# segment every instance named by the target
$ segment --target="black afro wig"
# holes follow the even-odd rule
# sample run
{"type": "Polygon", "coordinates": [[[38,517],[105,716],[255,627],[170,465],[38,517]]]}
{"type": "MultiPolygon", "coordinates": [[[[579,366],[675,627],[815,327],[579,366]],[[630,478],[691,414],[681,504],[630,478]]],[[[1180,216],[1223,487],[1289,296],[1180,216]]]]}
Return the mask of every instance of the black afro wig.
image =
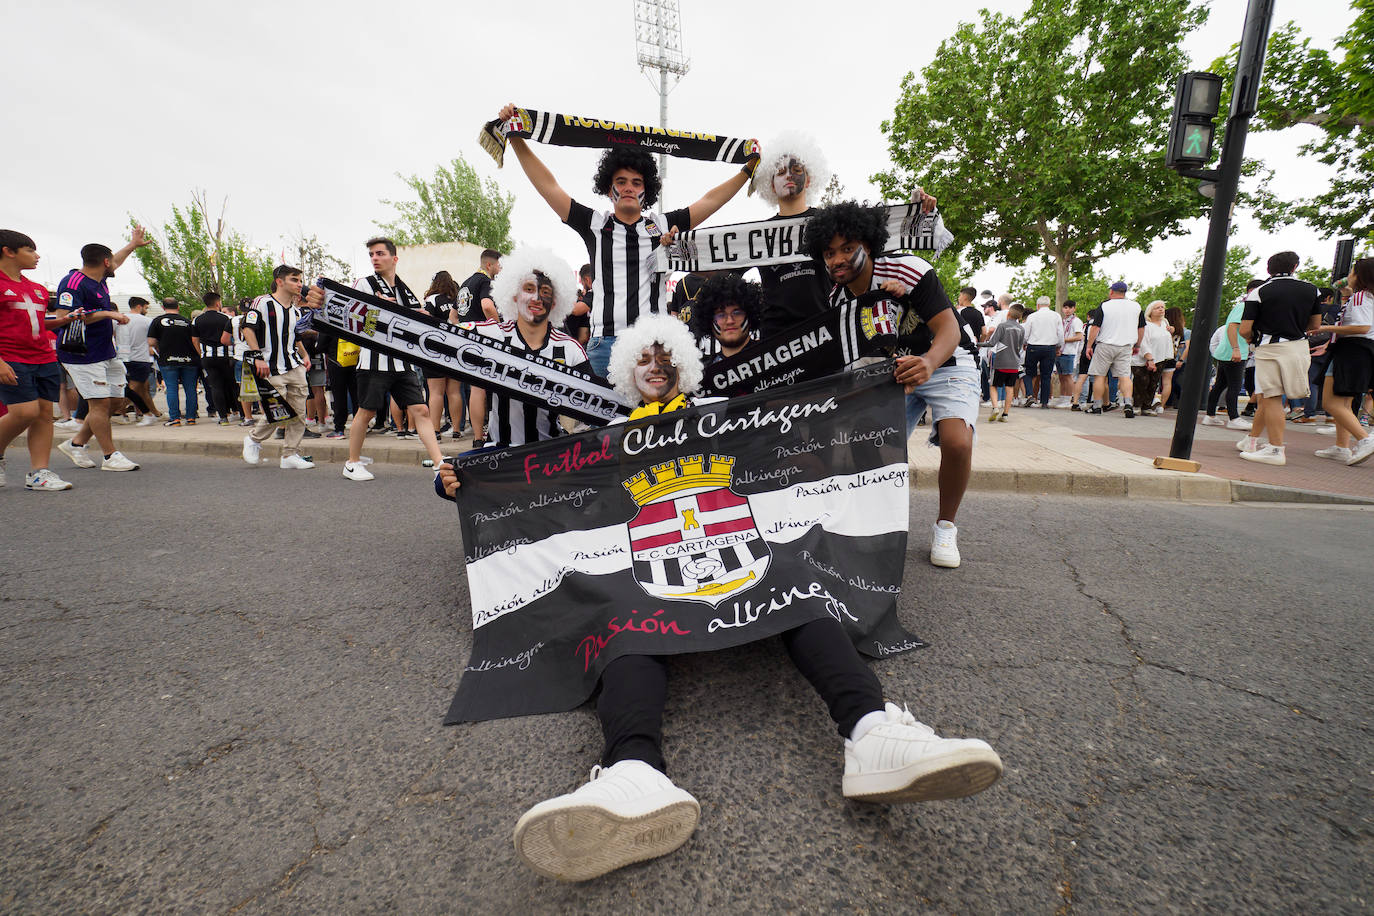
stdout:
{"type": "Polygon", "coordinates": [[[759,285],[744,280],[740,275],[732,273],[722,273],[708,277],[696,296],[692,317],[695,332],[700,339],[714,337],[714,316],[717,309],[729,304],[736,304],[744,310],[748,323],[746,332],[758,332],[761,312],[761,294],[759,285]]]}
{"type": "Polygon", "coordinates": [[[817,259],[823,259],[824,253],[835,236],[866,244],[871,255],[875,257],[884,251],[889,234],[884,210],[861,205],[853,201],[845,201],[816,211],[806,224],[805,239],[806,253],[817,259]]]}
{"type": "Polygon", "coordinates": [[[623,147],[612,147],[603,154],[598,164],[593,186],[595,194],[603,197],[609,194],[614,174],[621,169],[628,169],[638,173],[644,178],[644,195],[643,206],[646,210],[657,203],[661,185],[656,161],[652,155],[637,148],[623,147]]]}

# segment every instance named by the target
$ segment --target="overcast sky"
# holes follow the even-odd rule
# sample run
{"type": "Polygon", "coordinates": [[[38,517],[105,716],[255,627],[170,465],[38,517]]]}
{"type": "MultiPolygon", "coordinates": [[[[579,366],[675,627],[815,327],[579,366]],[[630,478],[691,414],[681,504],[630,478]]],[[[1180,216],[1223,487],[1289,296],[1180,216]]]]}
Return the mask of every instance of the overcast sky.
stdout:
{"type": "MultiPolygon", "coordinates": [[[[488,3],[395,0],[385,3],[244,0],[229,4],[45,0],[15,6],[5,15],[9,29],[4,225],[33,235],[44,258],[33,278],[54,286],[88,241],[122,245],[130,213],[155,230],[200,187],[216,205],[227,198],[227,222],[255,243],[279,253],[290,236],[314,234],[362,273],[364,239],[393,214],[380,200],[407,194],[396,173],[426,173],[459,154],[516,196],[512,234],[516,241],[548,245],[576,266],[586,259],[581,243],[530,188],[512,155],[501,171],[475,141],[481,125],[505,102],[560,112],[657,125],[658,90],[636,67],[632,0],[488,3]]],[[[924,67],[959,21],[977,18],[971,5],[868,0],[834,3],[746,4],[733,0],[680,0],[684,42],[693,68],[669,98],[669,126],[762,140],[790,127],[814,134],[851,197],[879,200],[867,177],[888,165],[880,122],[892,112],[903,74],[924,67]]],[[[1246,151],[1279,168],[1275,191],[1295,197],[1321,187],[1325,166],[1295,156],[1302,130],[1251,137],[1246,151]]],[[[1152,253],[1117,256],[1106,268],[1137,283],[1150,283],[1205,244],[1205,221],[1198,220],[1193,234],[1158,244],[1152,253]]],[[[1216,0],[1209,23],[1187,41],[1195,66],[1203,67],[1240,38],[1244,0],[1216,0]]],[[[1275,23],[1299,17],[1305,33],[1329,45],[1354,17],[1345,0],[1278,3],[1275,23]]],[[[1264,255],[1289,247],[1315,262],[1330,263],[1335,242],[1300,228],[1267,237],[1242,216],[1238,238],[1264,255]]],[[[731,174],[728,166],[671,159],[664,204],[682,207],[731,174]]],[[[539,146],[538,151],[572,196],[588,201],[596,152],[539,146]]],[[[766,205],[741,193],[712,222],[740,222],[769,216],[766,205]]],[[[1014,271],[992,263],[973,274],[974,285],[1002,290],[1014,271]]],[[[148,289],[132,260],[111,285],[118,297],[148,289]]],[[[1007,0],[987,6],[1018,15],[1028,0],[1007,0]]],[[[932,188],[937,195],[956,196],[958,188],[932,188]]]]}

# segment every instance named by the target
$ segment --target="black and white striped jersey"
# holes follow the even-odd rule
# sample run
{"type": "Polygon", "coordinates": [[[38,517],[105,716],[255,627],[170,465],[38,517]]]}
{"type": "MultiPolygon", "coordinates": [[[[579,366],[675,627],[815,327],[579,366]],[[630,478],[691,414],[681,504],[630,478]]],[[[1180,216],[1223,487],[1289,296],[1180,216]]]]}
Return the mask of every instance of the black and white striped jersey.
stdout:
{"type": "MultiPolygon", "coordinates": [[[[558,422],[558,413],[545,408],[536,408],[489,389],[487,426],[488,440],[492,445],[515,446],[561,436],[565,432],[558,422]]],[[[542,344],[536,347],[524,340],[515,322],[486,321],[474,325],[477,332],[503,343],[514,352],[529,357],[538,357],[571,367],[581,365],[587,361],[586,354],[576,340],[561,331],[549,328],[542,344]]]]}
{"type": "MultiPolygon", "coordinates": [[[[375,274],[358,279],[353,285],[355,289],[393,300],[403,307],[415,309],[423,309],[423,303],[398,275],[394,279],[394,283],[389,283],[379,275],[375,274]]],[[[357,368],[361,371],[411,371],[412,366],[400,358],[361,346],[357,368]]]]}
{"type": "Polygon", "coordinates": [[[634,224],[621,223],[610,211],[593,210],[574,200],[571,204],[566,224],[575,230],[584,241],[593,270],[593,310],[590,316],[592,336],[615,336],[635,323],[640,314],[665,311],[664,273],[657,270],[655,253],[663,233],[673,227],[685,230],[690,229],[690,214],[687,208],[660,213],[652,212],[645,214],[634,224]]]}
{"type": "Polygon", "coordinates": [[[253,330],[264,360],[268,363],[270,375],[280,375],[300,365],[301,361],[296,348],[295,326],[300,317],[300,309],[294,306],[284,306],[271,295],[264,295],[255,299],[249,312],[244,316],[243,328],[253,330]]]}
{"type": "Polygon", "coordinates": [[[949,300],[932,265],[916,255],[889,253],[874,258],[870,290],[877,290],[884,280],[896,280],[909,289],[902,299],[885,299],[868,308],[856,307],[856,296],[844,285],[835,285],[830,292],[830,306],[847,310],[841,327],[842,343],[847,354],[857,351],[853,345],[861,336],[870,340],[877,335],[897,335],[895,355],[923,355],[934,342],[927,322],[938,313],[948,309],[959,327],[960,337],[952,355],[942,366],[976,367],[978,351],[976,339],[949,300]]]}

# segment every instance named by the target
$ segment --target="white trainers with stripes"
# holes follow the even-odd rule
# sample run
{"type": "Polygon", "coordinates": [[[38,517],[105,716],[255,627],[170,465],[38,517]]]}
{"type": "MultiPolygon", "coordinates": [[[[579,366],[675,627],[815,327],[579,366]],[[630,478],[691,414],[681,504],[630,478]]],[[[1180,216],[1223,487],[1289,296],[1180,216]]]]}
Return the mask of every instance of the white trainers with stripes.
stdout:
{"type": "Polygon", "coordinates": [[[905,709],[888,702],[885,706],[885,720],[872,728],[858,740],[845,742],[845,767],[842,783],[844,796],[858,801],[896,803],[957,798],[974,794],[988,788],[1002,776],[1003,766],[996,752],[982,739],[942,739],[929,727],[918,721],[905,709]]]}
{"type": "Polygon", "coordinates": [[[573,792],[536,804],[519,819],[513,835],[517,855],[539,874],[565,882],[586,881],[628,865],[668,854],[684,844],[696,828],[700,809],[695,797],[674,785],[666,775],[639,760],[623,760],[607,768],[593,767],[590,782],[573,792]]]}

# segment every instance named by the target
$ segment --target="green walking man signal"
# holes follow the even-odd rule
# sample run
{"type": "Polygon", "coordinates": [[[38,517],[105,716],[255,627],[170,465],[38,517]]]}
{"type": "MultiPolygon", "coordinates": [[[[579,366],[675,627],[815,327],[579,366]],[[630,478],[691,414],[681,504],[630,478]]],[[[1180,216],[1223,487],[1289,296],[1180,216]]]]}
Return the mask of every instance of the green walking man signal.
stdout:
{"type": "Polygon", "coordinates": [[[1189,169],[1204,166],[1211,158],[1215,129],[1214,120],[1219,108],[1222,79],[1214,74],[1203,72],[1189,72],[1179,77],[1176,89],[1176,96],[1166,152],[1166,165],[1178,169],[1189,169]]]}

